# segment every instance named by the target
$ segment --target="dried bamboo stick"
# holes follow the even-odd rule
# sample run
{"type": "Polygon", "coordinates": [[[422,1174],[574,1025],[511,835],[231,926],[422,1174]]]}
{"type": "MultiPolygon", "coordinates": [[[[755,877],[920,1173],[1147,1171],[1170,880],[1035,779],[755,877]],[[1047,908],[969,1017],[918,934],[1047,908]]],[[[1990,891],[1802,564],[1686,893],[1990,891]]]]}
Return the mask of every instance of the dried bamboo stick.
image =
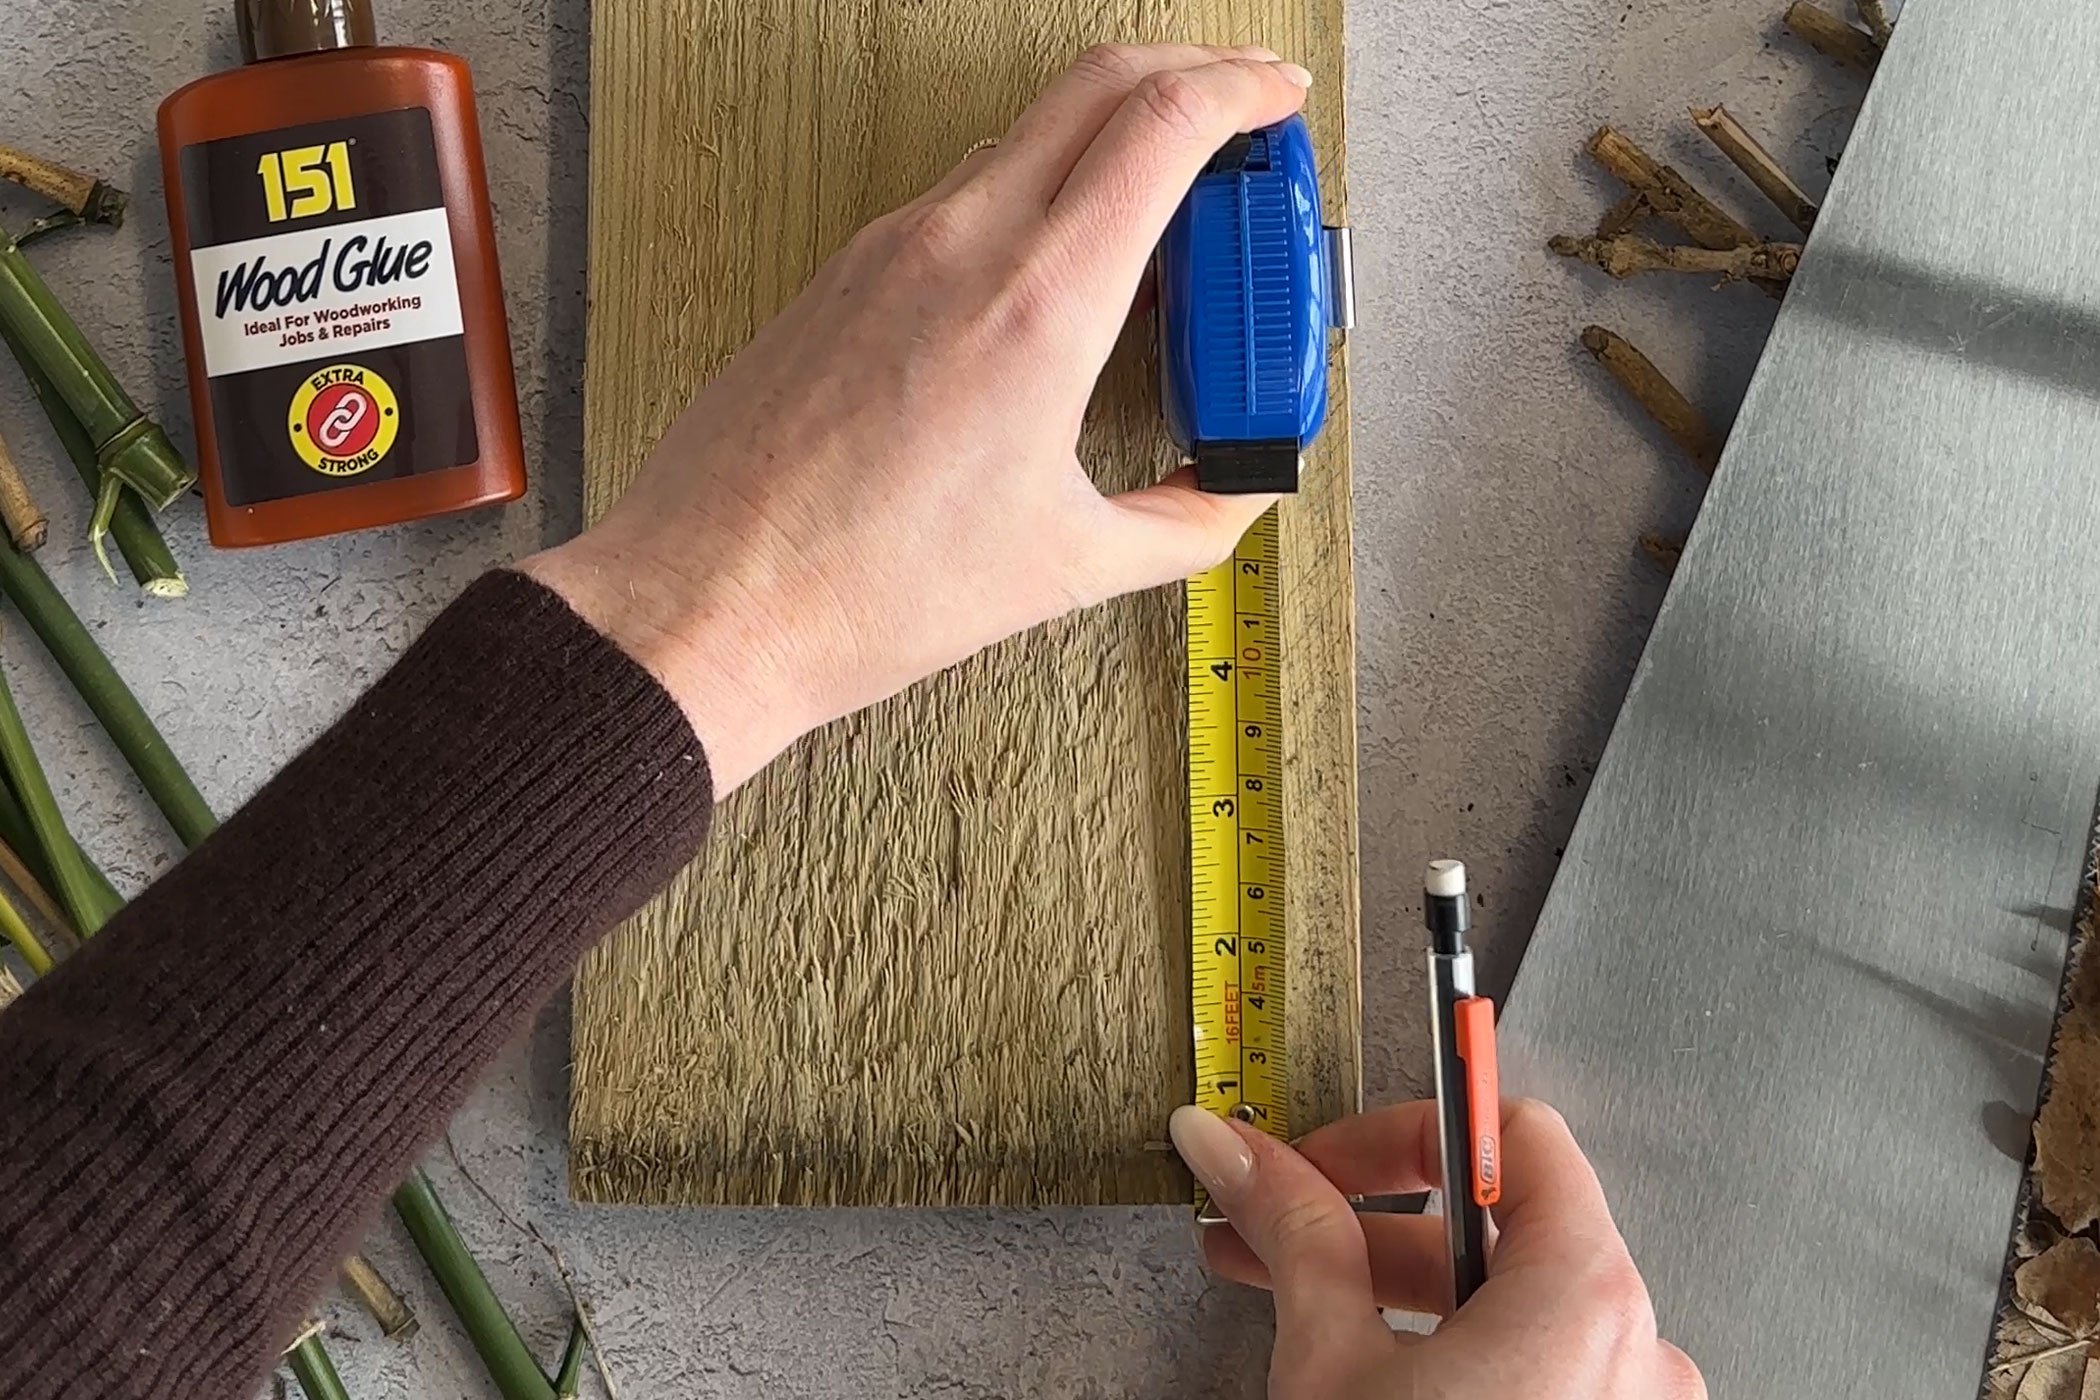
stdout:
{"type": "Polygon", "coordinates": [[[1604,239],[1632,231],[1649,211],[1646,195],[1636,191],[1626,195],[1603,216],[1596,229],[1596,236],[1604,239]]]}
{"type": "Polygon", "coordinates": [[[394,1288],[364,1256],[354,1253],[341,1266],[340,1277],[382,1329],[383,1335],[390,1340],[404,1338],[414,1334],[418,1327],[416,1316],[394,1288]]]}
{"type": "Polygon", "coordinates": [[[0,518],[16,548],[25,552],[39,548],[48,536],[48,519],[36,505],[4,439],[0,439],[0,518]]]}
{"type": "Polygon", "coordinates": [[[1659,370],[1643,353],[1621,336],[1599,325],[1585,327],[1579,342],[1593,356],[1703,472],[1710,476],[1717,469],[1723,443],[1696,407],[1659,370]]]}
{"type": "Polygon", "coordinates": [[[124,191],[97,178],[0,144],[0,177],[15,182],[57,203],[84,220],[108,224],[113,227],[121,225],[128,198],[124,191]]]}
{"type": "Polygon", "coordinates": [[[1817,204],[1748,130],[1722,106],[1703,109],[1691,108],[1690,117],[1701,132],[1742,171],[1802,233],[1810,232],[1819,211],[1817,204]]]}
{"type": "Polygon", "coordinates": [[[1765,284],[1783,284],[1794,274],[1802,250],[1799,244],[1765,243],[1726,249],[1713,249],[1683,245],[1663,245],[1633,234],[1606,238],[1561,235],[1548,240],[1549,251],[1594,265],[1611,277],[1623,279],[1653,271],[1716,275],[1728,281],[1752,280],[1765,284]]]}
{"type": "Polygon", "coordinates": [[[1877,45],[1885,48],[1892,36],[1893,23],[1889,14],[1885,0],[1857,0],[1857,8],[1861,18],[1877,45]]]}
{"type": "Polygon", "coordinates": [[[61,910],[53,897],[12,847],[0,840],[0,873],[19,890],[31,907],[52,926],[71,933],[75,930],[71,919],[61,910]]]}
{"type": "Polygon", "coordinates": [[[1622,133],[1607,125],[1599,128],[1588,141],[1588,152],[1608,171],[1642,198],[1651,212],[1677,228],[1699,245],[1711,249],[1726,249],[1757,243],[1757,235],[1700,193],[1674,169],[1655,160],[1622,133]]]}
{"type": "Polygon", "coordinates": [[[1881,50],[1870,34],[1854,26],[1839,16],[1806,0],[1796,0],[1785,13],[1784,22],[1803,41],[1823,54],[1865,76],[1872,77],[1881,56],[1881,50]]]}

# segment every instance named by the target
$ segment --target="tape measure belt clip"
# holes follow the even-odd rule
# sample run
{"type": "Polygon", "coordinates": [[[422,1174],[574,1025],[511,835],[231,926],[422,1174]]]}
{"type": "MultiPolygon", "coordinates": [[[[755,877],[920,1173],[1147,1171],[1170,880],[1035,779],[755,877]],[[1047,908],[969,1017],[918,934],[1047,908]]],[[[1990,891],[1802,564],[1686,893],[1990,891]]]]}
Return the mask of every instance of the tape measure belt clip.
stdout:
{"type": "Polygon", "coordinates": [[[1161,402],[1169,432],[1184,457],[1195,462],[1199,487],[1217,493],[1296,492],[1303,453],[1320,431],[1327,411],[1327,335],[1354,324],[1353,271],[1349,230],[1322,225],[1316,162],[1305,121],[1295,117],[1234,139],[1214,156],[1169,224],[1158,253],[1161,402]]]}

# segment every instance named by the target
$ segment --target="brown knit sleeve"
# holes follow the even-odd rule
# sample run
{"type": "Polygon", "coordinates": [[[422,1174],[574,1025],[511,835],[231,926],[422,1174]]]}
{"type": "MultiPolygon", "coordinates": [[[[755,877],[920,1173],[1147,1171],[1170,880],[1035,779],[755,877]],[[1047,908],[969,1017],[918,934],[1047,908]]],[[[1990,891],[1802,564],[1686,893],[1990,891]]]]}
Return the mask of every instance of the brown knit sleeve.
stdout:
{"type": "Polygon", "coordinates": [[[583,953],[698,851],[713,807],[707,763],[686,719],[661,685],[538,584],[508,571],[476,582],[350,712],[205,843],[0,1017],[0,1396],[228,1397],[252,1393],[331,1272],[500,1050],[523,1030],[583,953]]]}

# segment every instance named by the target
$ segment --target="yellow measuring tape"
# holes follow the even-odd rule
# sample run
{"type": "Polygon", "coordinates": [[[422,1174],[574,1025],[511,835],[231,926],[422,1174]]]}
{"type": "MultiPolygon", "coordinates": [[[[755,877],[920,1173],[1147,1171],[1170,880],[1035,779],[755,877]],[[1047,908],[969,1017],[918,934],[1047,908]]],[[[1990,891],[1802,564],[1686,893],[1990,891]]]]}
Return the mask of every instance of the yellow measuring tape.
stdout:
{"type": "Polygon", "coordinates": [[[1243,537],[1231,558],[1187,583],[1188,740],[1191,853],[1191,982],[1196,1104],[1287,1140],[1289,1100],[1285,1037],[1285,880],[1278,514],[1273,507],[1243,537]]]}

